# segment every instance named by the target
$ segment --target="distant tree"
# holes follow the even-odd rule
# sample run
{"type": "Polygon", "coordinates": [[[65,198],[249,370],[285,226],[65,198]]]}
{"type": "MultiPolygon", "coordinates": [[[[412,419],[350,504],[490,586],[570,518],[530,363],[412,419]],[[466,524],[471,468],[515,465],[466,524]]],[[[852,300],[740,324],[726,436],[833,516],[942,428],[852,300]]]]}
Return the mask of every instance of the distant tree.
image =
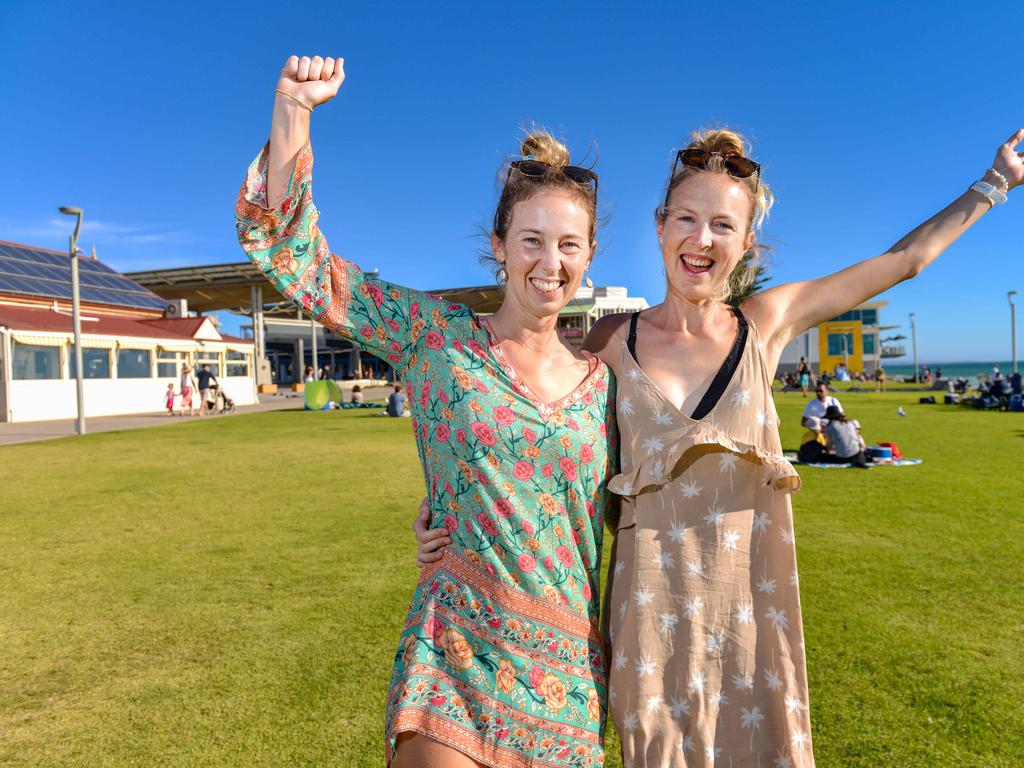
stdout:
{"type": "Polygon", "coordinates": [[[731,306],[737,307],[751,295],[762,290],[771,278],[767,271],[763,258],[755,263],[755,251],[748,251],[742,258],[738,265],[734,274],[743,274],[745,286],[741,286],[738,290],[734,290],[728,301],[731,306]]]}

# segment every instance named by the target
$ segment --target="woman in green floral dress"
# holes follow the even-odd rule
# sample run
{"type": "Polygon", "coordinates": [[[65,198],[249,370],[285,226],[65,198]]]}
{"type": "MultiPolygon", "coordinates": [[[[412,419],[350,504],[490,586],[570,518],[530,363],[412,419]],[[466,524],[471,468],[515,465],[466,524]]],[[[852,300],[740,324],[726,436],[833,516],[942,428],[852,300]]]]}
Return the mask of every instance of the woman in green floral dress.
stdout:
{"type": "Polygon", "coordinates": [[[251,165],[237,202],[237,229],[242,248],[272,283],[320,323],[389,362],[407,385],[413,413],[412,421],[434,525],[445,527],[453,542],[441,560],[422,571],[400,639],[387,703],[386,755],[396,766],[594,766],[603,764],[605,677],[596,601],[607,480],[614,472],[608,446],[614,436],[612,379],[604,363],[567,345],[555,331],[558,313],[574,295],[592,258],[596,231],[597,175],[570,165],[567,150],[547,134],[533,133],[523,142],[523,158],[509,165],[490,240],[507,291],[501,308],[485,321],[467,308],[369,276],[329,250],[312,198],[309,123],[312,108],[332,99],[343,81],[342,59],[289,58],[278,82],[269,144],[251,165]]]}

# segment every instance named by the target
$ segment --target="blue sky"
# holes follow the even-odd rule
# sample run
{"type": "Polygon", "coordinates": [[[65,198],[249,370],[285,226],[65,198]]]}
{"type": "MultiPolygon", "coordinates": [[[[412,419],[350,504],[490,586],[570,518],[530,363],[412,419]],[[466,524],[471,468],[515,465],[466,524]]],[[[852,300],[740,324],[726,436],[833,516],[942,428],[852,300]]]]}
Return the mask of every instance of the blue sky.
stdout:
{"type": "MultiPolygon", "coordinates": [[[[673,149],[697,126],[729,125],[747,133],[778,199],[763,235],[775,250],[769,270],[775,282],[815,277],[879,252],[962,191],[988,167],[997,145],[1024,122],[1018,11],[1003,3],[711,4],[653,3],[333,3],[295,11],[288,3],[150,4],[107,3],[4,4],[0,14],[0,155],[4,167],[0,239],[65,249],[71,221],[55,212],[60,204],[84,207],[83,245],[119,271],[241,260],[233,229],[233,205],[246,166],[266,138],[274,85],[281,63],[291,52],[345,56],[348,78],[338,99],[314,115],[315,187],[324,229],[335,251],[394,281],[420,288],[481,284],[488,279],[475,257],[497,196],[495,170],[516,149],[522,126],[541,123],[566,138],[576,160],[597,153],[606,224],[592,273],[596,283],[622,285],[656,303],[664,290],[651,213],[660,198],[673,149]]],[[[883,323],[900,324],[915,311],[922,361],[1008,359],[1008,289],[1024,290],[1024,192],[1016,192],[917,279],[888,291],[883,323]]]]}

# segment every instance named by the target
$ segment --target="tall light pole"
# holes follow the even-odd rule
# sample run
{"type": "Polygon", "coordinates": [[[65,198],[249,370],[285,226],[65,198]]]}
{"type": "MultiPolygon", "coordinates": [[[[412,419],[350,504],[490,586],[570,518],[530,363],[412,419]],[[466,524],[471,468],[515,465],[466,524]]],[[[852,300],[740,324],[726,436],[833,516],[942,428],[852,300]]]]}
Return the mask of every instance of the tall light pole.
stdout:
{"type": "Polygon", "coordinates": [[[1011,312],[1011,343],[1012,365],[1012,372],[1017,374],[1016,336],[1015,325],[1015,305],[1013,301],[1013,296],[1017,294],[1017,290],[1011,290],[1007,294],[1011,312]]]}
{"type": "Polygon", "coordinates": [[[310,321],[312,340],[312,346],[311,350],[312,354],[313,372],[314,381],[319,380],[318,351],[317,323],[311,312],[310,317],[310,321]]]}
{"type": "Polygon", "coordinates": [[[77,410],[76,433],[83,436],[86,431],[84,408],[83,362],[81,340],[79,272],[77,241],[82,223],[83,213],[82,208],[70,206],[63,206],[59,208],[61,214],[76,216],[76,222],[74,231],[70,238],[69,254],[71,265],[72,311],[75,358],[77,410]]]}
{"type": "Polygon", "coordinates": [[[916,313],[909,313],[909,318],[912,335],[913,365],[914,371],[914,383],[918,383],[919,379],[918,370],[918,358],[916,342],[916,329],[914,319],[916,313]]]}

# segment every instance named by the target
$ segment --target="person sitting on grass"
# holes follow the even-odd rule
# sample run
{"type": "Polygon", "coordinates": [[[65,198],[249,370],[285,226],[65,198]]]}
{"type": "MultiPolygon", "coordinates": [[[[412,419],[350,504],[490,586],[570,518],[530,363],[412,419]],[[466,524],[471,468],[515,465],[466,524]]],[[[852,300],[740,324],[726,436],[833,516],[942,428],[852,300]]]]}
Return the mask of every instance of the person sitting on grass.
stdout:
{"type": "Polygon", "coordinates": [[[801,424],[811,430],[811,423],[818,423],[822,429],[827,423],[826,411],[832,406],[842,412],[842,407],[838,399],[829,394],[829,388],[823,377],[819,382],[816,388],[816,398],[809,401],[804,410],[801,424]]]}
{"type": "Polygon", "coordinates": [[[388,397],[387,404],[387,415],[393,417],[401,417],[405,408],[406,396],[402,392],[402,386],[399,384],[395,384],[393,393],[388,397]]]}
{"type": "Polygon", "coordinates": [[[865,453],[865,445],[856,422],[849,420],[839,407],[834,405],[827,408],[825,417],[828,421],[824,429],[824,435],[829,453],[821,459],[830,463],[850,464],[860,468],[868,468],[868,463],[865,453]]]}
{"type": "Polygon", "coordinates": [[[820,420],[814,417],[808,417],[804,419],[808,430],[803,436],[798,453],[798,460],[804,464],[823,462],[827,447],[827,440],[822,432],[820,420]]]}

